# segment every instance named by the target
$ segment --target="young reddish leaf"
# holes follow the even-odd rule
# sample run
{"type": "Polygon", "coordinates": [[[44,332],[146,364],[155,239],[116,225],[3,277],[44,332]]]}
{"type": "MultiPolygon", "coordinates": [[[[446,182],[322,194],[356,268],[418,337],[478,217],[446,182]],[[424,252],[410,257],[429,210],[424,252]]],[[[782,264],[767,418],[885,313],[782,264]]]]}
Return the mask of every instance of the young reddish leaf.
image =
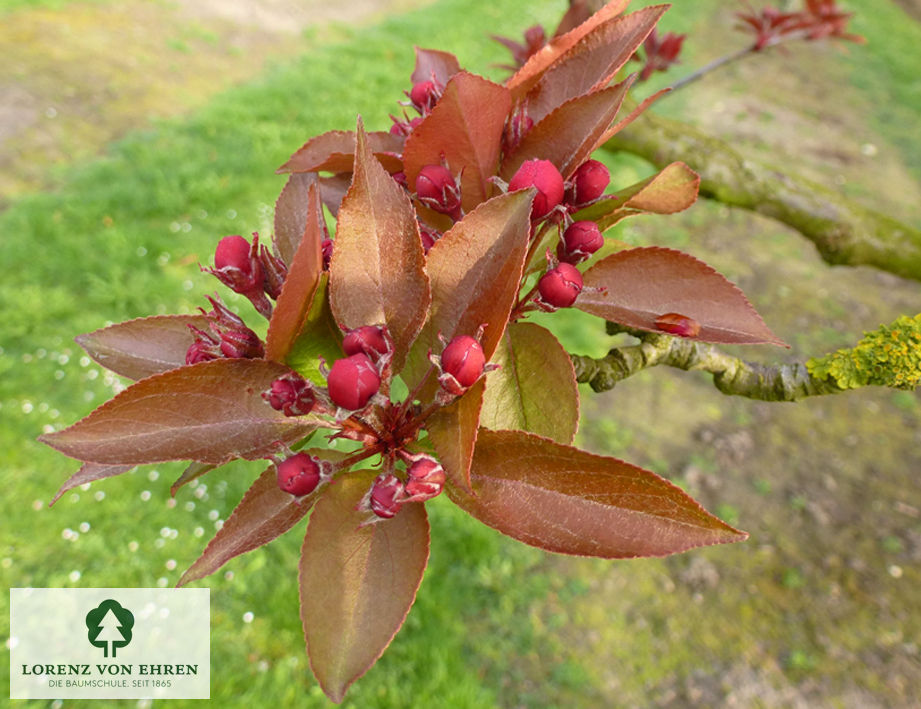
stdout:
{"type": "Polygon", "coordinates": [[[177,460],[190,460],[218,465],[235,458],[259,459],[277,451],[280,443],[292,444],[309,433],[312,427],[300,417],[286,417],[266,404],[260,395],[274,379],[291,370],[282,365],[259,359],[220,359],[175,369],[137,382],[69,428],[41,436],[39,440],[73,458],[104,464],[132,465],[177,460]]]}
{"type": "Polygon", "coordinates": [[[369,489],[377,471],[362,471],[341,477],[322,495],[311,516],[305,536],[299,570],[301,616],[311,667],[323,690],[335,702],[340,702],[350,684],[367,671],[385,650],[403,623],[413,602],[428,560],[429,548],[429,527],[424,504],[409,503],[392,519],[364,526],[370,513],[357,511],[356,506],[369,489]]]}
{"type": "Polygon", "coordinates": [[[318,190],[318,179],[316,173],[295,173],[290,176],[275,205],[273,238],[275,246],[284,263],[290,267],[306,229],[311,225],[308,219],[319,220],[318,226],[323,227],[322,210],[318,215],[312,211],[312,201],[318,199],[318,195],[312,196],[313,192],[318,190]]]}
{"type": "Polygon", "coordinates": [[[541,77],[558,59],[599,26],[622,13],[630,0],[612,0],[581,24],[565,34],[553,38],[539,51],[530,57],[527,61],[506,83],[516,101],[521,100],[537,82],[541,77]]]}
{"type": "Polygon", "coordinates": [[[698,322],[701,327],[697,340],[727,344],[771,344],[787,346],[774,335],[738,288],[708,265],[681,251],[657,247],[646,247],[625,250],[607,257],[590,268],[584,275],[585,287],[574,307],[608,320],[643,330],[659,332],[654,320],[668,313],[679,313],[698,322]]]}
{"type": "Polygon", "coordinates": [[[185,365],[186,352],[195,339],[189,325],[208,331],[208,322],[204,315],[167,315],[141,318],[109,326],[75,338],[94,361],[106,368],[129,379],[137,380],[185,365]]]}
{"type": "MultiPolygon", "coordinates": [[[[337,173],[348,172],[352,170],[356,145],[356,134],[350,131],[331,131],[312,138],[296,151],[288,161],[276,171],[280,173],[290,172],[294,173],[323,171],[337,173]]],[[[373,152],[388,172],[393,173],[403,169],[399,156],[403,149],[403,138],[383,131],[367,133],[368,149],[373,152]]]]}
{"type": "Polygon", "coordinates": [[[433,80],[441,86],[445,86],[452,77],[461,70],[459,63],[455,55],[445,51],[415,47],[416,59],[415,68],[411,77],[411,81],[414,85],[420,82],[433,80]]]}
{"type": "Polygon", "coordinates": [[[572,215],[575,221],[584,220],[596,221],[601,230],[605,231],[626,217],[647,213],[666,214],[676,213],[688,208],[696,201],[700,180],[700,176],[682,162],[675,162],[665,167],[656,175],[603,198],[572,215]]]}
{"type": "Polygon", "coordinates": [[[307,320],[323,269],[322,242],[326,235],[323,226],[323,219],[318,186],[313,184],[308,189],[304,231],[298,249],[289,265],[289,271],[271,317],[266,340],[266,359],[283,362],[307,320]]]}
{"type": "Polygon", "coordinates": [[[495,174],[499,159],[502,136],[511,102],[508,90],[481,77],[460,71],[448,82],[442,97],[429,115],[421,122],[407,139],[403,153],[404,170],[410,187],[414,192],[417,175],[425,165],[439,164],[445,159],[452,173],[461,175],[462,206],[467,212],[486,199],[492,190],[487,180],[495,174]]]}
{"type": "Polygon", "coordinates": [[[326,386],[326,380],[320,369],[321,357],[328,365],[343,356],[342,344],[343,334],[333,316],[327,296],[328,290],[328,274],[322,274],[314,294],[313,301],[299,335],[292,345],[286,357],[286,363],[297,372],[319,386],[326,386]]]}
{"type": "Polygon", "coordinates": [[[81,485],[121,474],[133,469],[134,465],[108,465],[89,462],[85,462],[78,471],[67,480],[59,489],[49,503],[49,507],[53,505],[68,491],[81,485]]]}
{"type": "Polygon", "coordinates": [[[181,586],[211,574],[235,557],[269,543],[292,527],[309,512],[323,488],[307,497],[299,499],[279,488],[275,465],[270,465],[252,484],[224,524],[208,544],[199,558],[184,573],[176,586],[181,586]]]}
{"type": "Polygon", "coordinates": [[[170,496],[174,498],[179,489],[209,472],[215,469],[218,466],[196,462],[192,462],[186,468],[177,480],[170,486],[170,496]]]}
{"type": "Polygon", "coordinates": [[[518,322],[510,324],[492,360],[501,367],[487,375],[480,425],[486,428],[527,431],[566,444],[571,444],[578,426],[579,410],[579,394],[571,359],[554,336],[546,329],[533,323],[518,322]]]}
{"type": "Polygon", "coordinates": [[[427,420],[426,426],[430,439],[438,455],[439,460],[454,485],[470,492],[470,468],[479,425],[480,414],[483,401],[485,380],[481,379],[462,396],[450,405],[440,409],[427,420]]]}
{"type": "Polygon", "coordinates": [[[502,165],[501,176],[505,179],[510,179],[525,161],[537,158],[550,160],[559,170],[564,179],[568,179],[602,142],[602,138],[614,121],[632,81],[630,79],[617,85],[573,99],[562,105],[533,127],[524,137],[516,150],[505,158],[502,165]]]}
{"type": "Polygon", "coordinates": [[[369,325],[386,325],[394,343],[393,370],[399,372],[410,346],[423,325],[431,298],[428,279],[424,269],[425,257],[412,205],[404,190],[391,178],[372,155],[359,122],[353,183],[340,208],[335,242],[330,268],[330,302],[334,316],[343,330],[369,325]]]}
{"type": "Polygon", "coordinates": [[[701,546],[745,540],[748,536],[711,515],[678,487],[650,472],[616,459],[595,455],[521,431],[490,431],[481,429],[471,469],[472,496],[450,485],[447,489],[452,500],[477,519],[518,540],[549,551],[602,558],[623,558],[662,556],[701,546]]]}
{"type": "Polygon", "coordinates": [[[616,73],[630,58],[659,20],[668,6],[652,6],[622,17],[617,17],[602,23],[560,57],[540,78],[527,95],[528,115],[537,123],[558,107],[570,100],[606,86],[616,73]]]}
{"type": "Polygon", "coordinates": [[[337,216],[341,203],[351,184],[351,172],[346,173],[341,173],[328,177],[319,177],[321,199],[324,205],[333,216],[337,216]]]}
{"type": "Polygon", "coordinates": [[[482,204],[456,224],[435,243],[428,254],[427,267],[432,286],[432,305],[429,319],[416,341],[408,372],[403,375],[411,386],[416,385],[428,369],[427,351],[440,353],[442,346],[438,338],[439,333],[448,340],[458,335],[474,335],[481,325],[487,325],[481,345],[488,361],[499,343],[516,299],[530,232],[530,211],[533,194],[532,190],[501,195],[482,204]]]}

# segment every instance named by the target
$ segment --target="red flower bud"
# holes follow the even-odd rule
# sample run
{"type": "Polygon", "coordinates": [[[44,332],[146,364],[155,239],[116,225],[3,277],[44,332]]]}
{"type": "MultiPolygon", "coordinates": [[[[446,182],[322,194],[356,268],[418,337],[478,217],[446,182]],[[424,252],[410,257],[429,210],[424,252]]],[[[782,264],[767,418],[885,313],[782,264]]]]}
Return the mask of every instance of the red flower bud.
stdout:
{"type": "Polygon", "coordinates": [[[262,393],[262,397],[266,400],[273,409],[281,411],[287,416],[307,415],[312,410],[316,402],[316,398],[310,383],[300,376],[294,373],[289,373],[273,381],[270,389],[262,393]]]}
{"type": "Polygon", "coordinates": [[[446,474],[444,468],[434,459],[426,455],[416,460],[408,467],[407,472],[408,478],[403,490],[407,496],[407,501],[418,502],[430,499],[440,494],[446,481],[446,474]]]}
{"type": "Polygon", "coordinates": [[[676,336],[687,337],[694,337],[698,335],[701,329],[700,323],[692,318],[676,313],[669,313],[659,316],[654,323],[655,327],[660,330],[676,336]]]}
{"type": "Polygon", "coordinates": [[[264,268],[259,256],[258,235],[251,244],[238,234],[221,238],[215,253],[215,267],[211,269],[203,269],[213,274],[225,285],[235,292],[247,297],[261,314],[270,318],[272,307],[265,295],[266,277],[264,268]]]}
{"type": "Polygon", "coordinates": [[[381,383],[379,375],[374,365],[367,355],[360,353],[335,361],[328,375],[328,390],[330,398],[335,405],[341,408],[349,410],[358,410],[364,408],[373,395],[377,393],[381,383]]]}
{"type": "Polygon", "coordinates": [[[436,230],[420,222],[419,226],[421,239],[425,254],[427,254],[436,241],[440,238],[441,234],[436,230]]]}
{"type": "Polygon", "coordinates": [[[342,344],[345,354],[349,356],[362,353],[368,356],[373,362],[377,362],[384,355],[392,351],[391,343],[381,327],[373,326],[364,326],[349,331],[345,336],[342,344]]]}
{"type": "Polygon", "coordinates": [[[371,511],[379,517],[386,519],[394,517],[401,509],[405,496],[403,482],[392,473],[379,475],[375,480],[370,491],[369,503],[371,511]]]}
{"type": "Polygon", "coordinates": [[[423,167],[416,179],[416,191],[418,199],[425,205],[438,212],[450,215],[456,219],[460,216],[458,212],[461,204],[460,189],[450,171],[442,165],[431,164],[423,167]]]}
{"type": "Polygon", "coordinates": [[[591,221],[578,221],[570,225],[565,231],[557,248],[557,255],[561,261],[571,264],[575,264],[587,259],[604,245],[604,238],[596,223],[591,221]]]}
{"type": "Polygon", "coordinates": [[[283,260],[271,252],[265,245],[261,245],[259,251],[259,259],[265,275],[264,286],[265,293],[272,299],[277,300],[280,294],[288,272],[287,267],[283,260]]]}
{"type": "Polygon", "coordinates": [[[187,351],[185,360],[187,365],[195,364],[216,359],[223,357],[218,341],[206,333],[191,325],[189,326],[195,335],[195,339],[187,351]]]}
{"type": "Polygon", "coordinates": [[[416,108],[424,115],[432,110],[440,97],[441,93],[436,85],[433,81],[422,81],[415,84],[409,92],[409,97],[414,107],[416,108]]]}
{"type": "Polygon", "coordinates": [[[583,282],[581,274],[575,267],[568,263],[560,263],[557,267],[548,271],[538,282],[538,288],[542,301],[556,308],[569,307],[574,303],[582,289],[583,282]]]}
{"type": "Polygon", "coordinates": [[[302,452],[296,454],[277,464],[277,481],[280,489],[297,497],[308,495],[316,489],[322,478],[320,465],[318,460],[302,452]]]}
{"type": "Polygon", "coordinates": [[[479,342],[471,336],[462,335],[454,338],[445,348],[441,356],[441,368],[445,375],[450,375],[451,379],[441,382],[451,393],[460,394],[475,383],[483,373],[485,365],[485,355],[479,342]]]}
{"type": "Polygon", "coordinates": [[[264,356],[264,345],[256,333],[248,328],[244,327],[235,329],[229,329],[220,332],[220,350],[227,358],[260,358],[264,356]]]}
{"type": "Polygon", "coordinates": [[[606,166],[597,160],[588,160],[577,169],[573,177],[574,191],[574,201],[576,205],[580,205],[595,201],[603,194],[610,182],[610,174],[606,166]]]}
{"type": "Polygon", "coordinates": [[[329,271],[329,264],[332,256],[334,241],[328,238],[323,240],[321,244],[323,263],[323,270],[329,271]]]}
{"type": "Polygon", "coordinates": [[[562,202],[564,194],[564,186],[563,179],[558,169],[548,160],[533,159],[524,162],[509,182],[509,190],[513,191],[536,186],[537,192],[532,207],[531,218],[535,220],[543,218],[562,202]]]}

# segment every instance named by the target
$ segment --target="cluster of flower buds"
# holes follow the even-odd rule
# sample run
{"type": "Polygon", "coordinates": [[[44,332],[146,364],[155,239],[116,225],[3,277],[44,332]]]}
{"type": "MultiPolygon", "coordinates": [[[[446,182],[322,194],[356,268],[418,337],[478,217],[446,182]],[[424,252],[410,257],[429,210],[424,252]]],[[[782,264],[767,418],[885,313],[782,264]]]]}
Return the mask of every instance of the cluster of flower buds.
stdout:
{"type": "Polygon", "coordinates": [[[846,32],[846,27],[853,14],[841,11],[837,6],[836,0],[806,0],[805,10],[790,12],[774,7],[766,7],[757,12],[753,10],[736,14],[741,23],[738,28],[755,36],[755,44],[750,48],[754,51],[759,51],[782,42],[796,39],[817,40],[833,37],[861,43],[866,40],[861,36],[846,32]]]}
{"type": "Polygon", "coordinates": [[[213,309],[209,312],[200,309],[207,319],[210,334],[194,326],[188,325],[194,336],[194,340],[186,352],[186,365],[222,358],[260,358],[264,356],[264,346],[258,335],[244,324],[243,320],[223,305],[218,298],[208,296],[213,309]]]}
{"type": "Polygon", "coordinates": [[[272,308],[269,298],[277,299],[287,274],[287,269],[283,261],[266,247],[259,245],[258,234],[254,234],[252,243],[238,235],[223,237],[216,248],[213,268],[202,267],[202,270],[212,274],[233,291],[247,297],[258,311],[267,318],[271,316],[272,308]]]}
{"type": "Polygon", "coordinates": [[[440,356],[429,353],[430,360],[439,372],[438,380],[445,394],[445,400],[462,395],[486,373],[497,368],[497,365],[487,364],[485,356],[480,340],[482,333],[480,330],[476,337],[465,335],[456,336],[449,342],[439,336],[445,346],[440,356]]]}
{"type": "Polygon", "coordinates": [[[321,483],[327,482],[332,478],[333,464],[306,453],[301,452],[290,455],[283,459],[276,461],[277,483],[280,489],[296,497],[303,497],[315,491],[321,483]]]}
{"type": "Polygon", "coordinates": [[[359,504],[358,509],[369,511],[381,519],[389,519],[394,517],[407,502],[423,502],[438,496],[443,490],[446,480],[445,470],[435,458],[425,454],[405,454],[401,455],[407,463],[405,482],[392,472],[383,473],[376,478],[368,492],[359,504]]]}
{"type": "Polygon", "coordinates": [[[682,48],[686,35],[668,32],[660,37],[654,27],[642,45],[646,58],[641,57],[638,50],[630,60],[644,61],[644,65],[639,74],[639,81],[647,81],[655,71],[666,71],[671,65],[679,63],[678,57],[682,48]]]}
{"type": "Polygon", "coordinates": [[[461,217],[461,191],[456,179],[445,165],[431,164],[423,167],[416,178],[416,197],[421,203],[437,212],[448,215],[457,222],[461,217]]]}

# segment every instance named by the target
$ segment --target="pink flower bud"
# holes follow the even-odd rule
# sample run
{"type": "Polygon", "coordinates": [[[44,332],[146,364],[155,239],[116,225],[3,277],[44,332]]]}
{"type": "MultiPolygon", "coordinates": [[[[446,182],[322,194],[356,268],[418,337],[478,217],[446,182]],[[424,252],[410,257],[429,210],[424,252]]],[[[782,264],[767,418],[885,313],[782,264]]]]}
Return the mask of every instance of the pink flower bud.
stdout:
{"type": "Polygon", "coordinates": [[[261,245],[259,251],[259,260],[261,264],[265,275],[264,286],[265,293],[272,299],[277,300],[281,292],[285,280],[287,276],[288,270],[283,260],[271,252],[265,245],[261,245]]]}
{"type": "Polygon", "coordinates": [[[460,216],[458,212],[461,204],[460,189],[450,171],[442,165],[431,164],[423,167],[416,179],[416,193],[419,200],[425,205],[438,212],[450,215],[456,219],[460,216]]]}
{"type": "Polygon", "coordinates": [[[381,327],[373,326],[364,326],[349,331],[345,336],[342,344],[345,354],[349,356],[362,353],[368,356],[373,362],[377,362],[383,356],[392,351],[391,343],[381,327]]]}
{"type": "Polygon", "coordinates": [[[193,331],[195,338],[187,351],[185,360],[187,365],[191,365],[224,357],[217,340],[201,330],[190,325],[189,327],[193,331]]]}
{"type": "Polygon", "coordinates": [[[407,469],[407,479],[404,489],[408,501],[417,502],[428,500],[440,494],[446,481],[446,474],[444,468],[434,459],[428,456],[423,456],[413,462],[407,469]]]}
{"type": "Polygon", "coordinates": [[[316,403],[316,397],[313,391],[311,384],[298,374],[289,373],[273,381],[270,389],[262,393],[262,397],[266,400],[273,409],[281,411],[287,416],[307,415],[313,409],[316,403]]]}
{"type": "Polygon", "coordinates": [[[436,230],[420,222],[419,226],[421,239],[425,254],[427,254],[436,241],[440,238],[441,234],[436,230]]]}
{"type": "Polygon", "coordinates": [[[370,491],[369,503],[371,511],[380,518],[388,519],[394,517],[401,509],[405,496],[403,483],[398,477],[391,473],[379,475],[375,480],[370,491]]]}
{"type": "Polygon", "coordinates": [[[445,348],[441,356],[441,367],[444,374],[452,378],[445,381],[440,379],[442,385],[452,393],[460,394],[475,383],[483,373],[485,365],[485,355],[479,342],[471,336],[462,335],[454,338],[445,348]]]}
{"type": "Polygon", "coordinates": [[[610,174],[606,166],[597,160],[588,160],[577,169],[573,177],[574,191],[574,201],[576,205],[583,205],[594,201],[601,197],[610,182],[610,174]]]}
{"type": "Polygon", "coordinates": [[[596,223],[591,221],[579,221],[573,223],[565,230],[557,249],[557,256],[561,261],[571,264],[575,264],[587,259],[604,245],[604,238],[596,223]]]}
{"type": "Polygon", "coordinates": [[[264,345],[256,333],[248,328],[243,328],[223,330],[220,334],[220,348],[225,357],[232,358],[260,358],[264,356],[264,345]]]}
{"type": "Polygon", "coordinates": [[[542,301],[555,308],[569,307],[575,302],[584,285],[581,274],[575,267],[568,263],[560,263],[557,267],[548,271],[538,282],[538,288],[542,301]]]}
{"type": "Polygon", "coordinates": [[[409,92],[409,97],[414,107],[416,108],[424,115],[432,110],[440,97],[441,93],[436,85],[433,81],[422,81],[415,84],[409,92]]]}
{"type": "Polygon", "coordinates": [[[327,238],[322,241],[321,246],[323,262],[323,270],[329,271],[329,264],[332,256],[334,243],[332,239],[327,238]]]}
{"type": "Polygon", "coordinates": [[[531,219],[536,220],[543,218],[562,202],[564,194],[564,186],[563,179],[558,169],[548,160],[533,159],[524,162],[509,182],[509,190],[514,191],[534,186],[538,190],[532,206],[531,219]]]}
{"type": "Polygon", "coordinates": [[[687,337],[694,337],[698,335],[701,329],[700,323],[692,318],[676,313],[669,313],[659,316],[654,323],[655,327],[660,330],[676,336],[687,337]]]}
{"type": "Polygon", "coordinates": [[[277,464],[277,482],[280,489],[297,497],[301,497],[309,494],[315,490],[321,481],[322,477],[320,464],[318,459],[301,452],[294,455],[277,464]]]}
{"type": "Polygon", "coordinates": [[[329,373],[327,383],[330,398],[335,405],[343,409],[352,410],[358,410],[364,408],[373,395],[377,393],[381,382],[380,377],[374,365],[367,355],[360,353],[335,361],[329,373]]]}
{"type": "Polygon", "coordinates": [[[272,307],[265,295],[266,277],[263,265],[259,257],[258,235],[251,244],[238,234],[221,238],[215,253],[215,267],[211,269],[202,269],[211,273],[232,290],[247,297],[261,314],[270,318],[272,307]]]}

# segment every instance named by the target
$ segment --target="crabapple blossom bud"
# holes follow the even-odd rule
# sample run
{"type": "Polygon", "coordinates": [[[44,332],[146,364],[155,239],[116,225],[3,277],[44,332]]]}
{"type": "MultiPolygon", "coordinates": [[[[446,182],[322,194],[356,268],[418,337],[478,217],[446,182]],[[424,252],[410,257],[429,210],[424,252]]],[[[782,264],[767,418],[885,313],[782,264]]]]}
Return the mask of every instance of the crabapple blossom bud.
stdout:
{"type": "Polygon", "coordinates": [[[569,307],[574,303],[582,289],[583,283],[581,274],[573,265],[564,262],[559,264],[556,268],[551,269],[538,281],[538,289],[542,300],[547,304],[555,308],[569,307]]]}
{"type": "Polygon", "coordinates": [[[420,222],[419,226],[421,239],[424,251],[427,254],[436,241],[440,238],[441,234],[436,230],[420,222]]]}
{"type": "Polygon", "coordinates": [[[327,238],[322,241],[321,245],[323,264],[323,270],[329,271],[329,264],[332,256],[334,243],[332,239],[327,238]]]}
{"type": "Polygon", "coordinates": [[[423,456],[413,462],[407,469],[407,479],[404,489],[408,501],[416,502],[431,499],[442,492],[446,479],[445,469],[434,459],[428,456],[423,456]]]}
{"type": "Polygon", "coordinates": [[[394,473],[388,473],[377,476],[370,491],[369,504],[371,511],[379,517],[386,519],[394,517],[401,509],[405,496],[403,483],[394,473]]]}
{"type": "Polygon", "coordinates": [[[404,171],[398,171],[391,175],[392,179],[403,188],[408,188],[407,178],[404,171]]]}
{"type": "Polygon", "coordinates": [[[283,260],[271,252],[265,245],[261,245],[259,251],[259,258],[265,275],[264,286],[265,293],[272,299],[277,300],[281,292],[288,270],[283,260]]]}
{"type": "Polygon", "coordinates": [[[230,358],[260,358],[264,356],[264,345],[256,333],[248,328],[242,327],[220,331],[220,349],[224,356],[230,358]]]}
{"type": "Polygon", "coordinates": [[[438,212],[456,216],[461,204],[460,189],[453,176],[447,168],[441,165],[431,164],[423,167],[418,174],[416,181],[416,192],[420,202],[438,212]]]}
{"type": "Polygon", "coordinates": [[[409,97],[414,107],[416,108],[424,115],[431,111],[437,102],[441,93],[436,85],[433,81],[428,80],[416,83],[409,92],[409,97]]]}
{"type": "Polygon", "coordinates": [[[560,260],[570,264],[575,264],[587,259],[604,245],[604,238],[597,224],[592,221],[578,221],[571,224],[564,232],[557,248],[557,255],[560,260]]]}
{"type": "Polygon", "coordinates": [[[316,403],[316,397],[310,383],[298,374],[290,373],[278,378],[273,381],[269,390],[263,392],[262,396],[274,410],[282,411],[286,416],[306,415],[313,409],[316,403]]]}
{"type": "Polygon", "coordinates": [[[391,135],[397,136],[408,137],[423,120],[421,116],[414,117],[413,119],[406,121],[401,121],[392,116],[393,124],[389,131],[391,135]]]}
{"type": "Polygon", "coordinates": [[[340,408],[350,410],[358,410],[364,408],[373,395],[379,391],[381,381],[378,372],[370,358],[365,353],[358,353],[336,361],[331,368],[327,379],[329,396],[333,403],[340,408]]]}
{"type": "Polygon", "coordinates": [[[225,285],[235,292],[247,297],[261,314],[270,318],[272,307],[265,294],[266,276],[264,268],[259,256],[258,235],[254,236],[252,245],[239,235],[226,236],[219,242],[215,252],[215,267],[211,269],[202,269],[213,274],[225,285]]]}
{"type": "Polygon", "coordinates": [[[509,182],[509,190],[514,191],[534,186],[538,190],[532,206],[531,219],[536,220],[543,218],[562,202],[564,194],[564,186],[563,179],[558,169],[548,160],[533,159],[524,162],[509,182]]]}
{"type": "Polygon", "coordinates": [[[190,365],[221,358],[223,355],[217,340],[201,330],[190,325],[190,329],[194,332],[195,338],[187,351],[185,359],[186,364],[190,365]]]}
{"type": "Polygon", "coordinates": [[[307,495],[314,491],[322,480],[322,471],[318,460],[302,452],[294,455],[277,464],[277,482],[280,489],[297,497],[307,495]]]}
{"type": "Polygon", "coordinates": [[[483,373],[485,362],[485,355],[479,342],[471,336],[463,335],[453,338],[443,351],[441,358],[441,365],[444,372],[451,375],[461,387],[467,388],[475,383],[483,373]]]}
{"type": "Polygon", "coordinates": [[[654,324],[657,329],[670,334],[683,337],[694,337],[698,335],[701,329],[700,323],[692,318],[676,313],[666,313],[656,318],[654,324]]]}
{"type": "Polygon", "coordinates": [[[382,328],[377,326],[363,326],[349,331],[345,336],[342,344],[345,354],[349,356],[362,353],[368,356],[373,362],[377,362],[383,356],[392,351],[392,347],[382,328]]]}
{"type": "Polygon", "coordinates": [[[574,187],[574,203],[580,205],[595,201],[602,195],[610,182],[610,173],[606,166],[597,160],[588,160],[577,169],[572,179],[574,187]]]}

